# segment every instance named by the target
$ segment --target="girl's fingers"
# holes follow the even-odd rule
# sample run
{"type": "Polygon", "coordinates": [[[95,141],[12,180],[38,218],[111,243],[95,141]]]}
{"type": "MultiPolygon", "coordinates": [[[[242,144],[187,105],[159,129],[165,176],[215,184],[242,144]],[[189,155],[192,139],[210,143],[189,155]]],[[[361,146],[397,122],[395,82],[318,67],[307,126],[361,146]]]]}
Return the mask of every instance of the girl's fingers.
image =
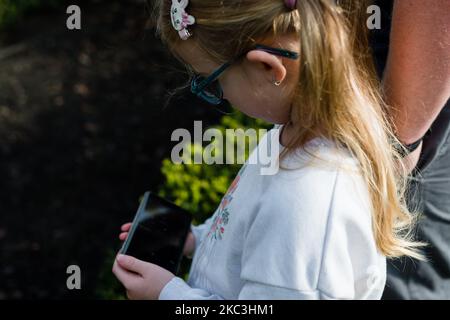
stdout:
{"type": "Polygon", "coordinates": [[[123,232],[119,235],[119,239],[123,241],[127,238],[128,234],[128,232],[123,232]]]}
{"type": "Polygon", "coordinates": [[[125,232],[129,231],[130,228],[132,223],[127,223],[121,226],[121,231],[125,232]]]}
{"type": "Polygon", "coordinates": [[[112,271],[121,283],[127,288],[135,281],[137,276],[134,273],[127,270],[122,267],[115,261],[113,265],[113,267],[112,271]]]}
{"type": "Polygon", "coordinates": [[[119,254],[116,259],[117,262],[120,267],[129,272],[136,274],[143,275],[147,269],[151,266],[151,264],[128,255],[119,254]]]}

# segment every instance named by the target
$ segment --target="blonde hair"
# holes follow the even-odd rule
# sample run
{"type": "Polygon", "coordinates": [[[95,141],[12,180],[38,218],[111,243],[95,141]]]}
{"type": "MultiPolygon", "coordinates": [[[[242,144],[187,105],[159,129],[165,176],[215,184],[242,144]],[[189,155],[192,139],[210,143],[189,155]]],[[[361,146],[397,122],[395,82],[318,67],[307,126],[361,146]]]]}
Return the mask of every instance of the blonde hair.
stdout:
{"type": "MultiPolygon", "coordinates": [[[[274,39],[279,35],[296,34],[300,41],[300,80],[293,106],[293,116],[301,126],[297,130],[296,138],[286,150],[292,150],[305,144],[309,136],[320,133],[341,146],[345,146],[359,162],[362,174],[368,186],[372,204],[374,237],[380,252],[390,258],[405,256],[424,259],[418,248],[425,244],[413,241],[413,229],[417,215],[409,211],[405,202],[406,175],[400,156],[394,145],[400,145],[386,116],[386,106],[381,97],[379,83],[376,77],[368,45],[364,14],[369,1],[361,0],[343,0],[338,6],[335,0],[298,0],[297,10],[287,10],[283,0],[191,0],[187,12],[196,18],[196,24],[190,28],[194,36],[187,41],[192,41],[215,62],[223,63],[250,49],[256,42],[268,39],[274,39]]],[[[170,14],[171,0],[156,0],[157,28],[160,38],[172,50],[182,41],[171,25],[170,14]]]]}

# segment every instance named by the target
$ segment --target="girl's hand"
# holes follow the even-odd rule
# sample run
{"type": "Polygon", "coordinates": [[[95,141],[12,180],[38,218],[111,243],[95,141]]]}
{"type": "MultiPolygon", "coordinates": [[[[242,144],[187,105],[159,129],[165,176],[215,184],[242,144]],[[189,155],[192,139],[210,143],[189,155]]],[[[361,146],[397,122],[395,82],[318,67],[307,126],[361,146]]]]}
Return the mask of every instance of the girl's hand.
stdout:
{"type": "Polygon", "coordinates": [[[134,300],[158,300],[160,293],[166,284],[176,276],[169,271],[157,265],[139,260],[133,257],[119,254],[114,263],[112,271],[118,279],[125,287],[128,298],[134,300]]]}
{"type": "MultiPolygon", "coordinates": [[[[187,256],[187,257],[191,256],[195,249],[195,238],[192,232],[190,231],[189,231],[184,247],[183,251],[183,255],[187,256]]],[[[122,231],[119,236],[119,240],[123,241],[127,238],[128,234],[129,229],[130,230],[132,223],[127,223],[121,226],[121,231],[122,231]]]]}

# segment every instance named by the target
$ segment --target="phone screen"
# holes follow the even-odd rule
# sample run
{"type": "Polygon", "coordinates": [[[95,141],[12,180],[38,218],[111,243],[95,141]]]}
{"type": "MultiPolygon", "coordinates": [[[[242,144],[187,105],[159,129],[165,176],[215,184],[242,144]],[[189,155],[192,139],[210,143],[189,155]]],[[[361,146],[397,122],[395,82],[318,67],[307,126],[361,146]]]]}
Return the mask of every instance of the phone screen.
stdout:
{"type": "Polygon", "coordinates": [[[177,275],[182,256],[182,252],[190,227],[192,218],[191,214],[172,203],[149,192],[146,192],[139,207],[127,237],[120,252],[124,254],[132,256],[141,260],[156,264],[170,271],[177,275]]]}

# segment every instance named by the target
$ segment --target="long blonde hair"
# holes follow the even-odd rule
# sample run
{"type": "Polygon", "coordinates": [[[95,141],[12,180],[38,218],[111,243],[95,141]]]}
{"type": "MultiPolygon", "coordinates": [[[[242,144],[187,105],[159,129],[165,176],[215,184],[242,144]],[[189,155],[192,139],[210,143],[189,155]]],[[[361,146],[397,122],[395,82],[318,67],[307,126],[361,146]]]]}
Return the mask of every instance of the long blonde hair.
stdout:
{"type": "MultiPolygon", "coordinates": [[[[187,11],[196,18],[196,24],[192,27],[193,37],[187,41],[192,41],[215,62],[223,63],[250,49],[258,40],[273,39],[278,35],[295,34],[300,38],[300,77],[292,114],[301,126],[297,129],[296,139],[286,149],[292,150],[306,143],[308,138],[320,127],[320,134],[347,148],[359,162],[362,174],[368,186],[372,205],[374,234],[379,251],[389,258],[408,256],[423,260],[418,248],[424,244],[412,240],[416,215],[409,211],[405,200],[406,176],[400,156],[394,145],[400,145],[386,116],[387,111],[380,92],[368,46],[364,14],[369,2],[364,0],[343,0],[337,5],[335,0],[298,0],[297,10],[288,10],[283,0],[191,0],[187,11]]],[[[158,35],[171,50],[175,48],[181,40],[171,24],[170,15],[171,0],[155,0],[158,35]]]]}

